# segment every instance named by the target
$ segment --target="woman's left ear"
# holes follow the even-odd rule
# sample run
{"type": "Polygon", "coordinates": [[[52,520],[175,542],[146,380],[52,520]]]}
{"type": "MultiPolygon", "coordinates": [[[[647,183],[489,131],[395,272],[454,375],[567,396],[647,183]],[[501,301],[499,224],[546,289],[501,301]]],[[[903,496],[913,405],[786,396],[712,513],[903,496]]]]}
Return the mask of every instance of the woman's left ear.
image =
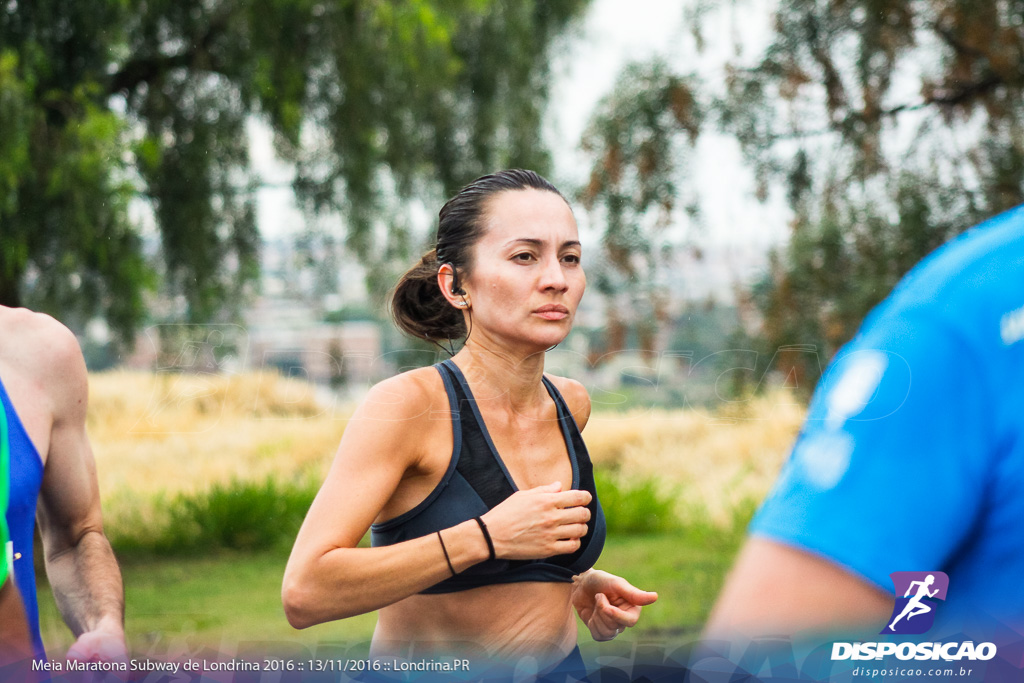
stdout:
{"type": "Polygon", "coordinates": [[[439,268],[437,279],[438,286],[446,300],[452,305],[458,308],[462,308],[461,301],[465,300],[465,294],[460,289],[457,283],[457,274],[454,267],[451,263],[443,263],[439,268]]]}

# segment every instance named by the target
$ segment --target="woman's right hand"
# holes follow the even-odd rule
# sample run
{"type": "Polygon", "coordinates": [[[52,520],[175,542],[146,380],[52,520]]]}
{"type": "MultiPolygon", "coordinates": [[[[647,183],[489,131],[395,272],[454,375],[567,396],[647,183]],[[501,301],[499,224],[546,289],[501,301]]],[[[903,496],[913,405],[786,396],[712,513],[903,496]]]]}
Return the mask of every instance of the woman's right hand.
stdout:
{"type": "Polygon", "coordinates": [[[580,546],[582,537],[587,533],[587,523],[590,519],[590,511],[585,507],[591,500],[591,493],[581,490],[562,491],[561,482],[554,483],[516,492],[511,496],[481,517],[486,525],[494,545],[496,558],[505,559],[538,559],[575,552],[580,546]]]}

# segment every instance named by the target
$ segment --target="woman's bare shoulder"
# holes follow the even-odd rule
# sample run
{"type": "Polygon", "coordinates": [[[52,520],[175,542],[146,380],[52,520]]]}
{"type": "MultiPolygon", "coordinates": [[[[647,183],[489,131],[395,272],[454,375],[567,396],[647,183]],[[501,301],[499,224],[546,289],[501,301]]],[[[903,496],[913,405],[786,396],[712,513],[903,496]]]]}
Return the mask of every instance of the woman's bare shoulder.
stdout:
{"type": "Polygon", "coordinates": [[[428,367],[413,370],[385,379],[372,387],[345,426],[339,453],[343,462],[354,462],[377,465],[387,463],[391,466],[405,468],[412,466],[420,460],[439,436],[439,430],[444,423],[437,419],[438,412],[448,408],[444,385],[435,369],[428,367]]]}
{"type": "Polygon", "coordinates": [[[586,388],[578,381],[568,378],[552,375],[546,375],[559,391],[575,419],[580,430],[586,426],[591,413],[591,402],[586,388]]]}
{"type": "Polygon", "coordinates": [[[439,373],[432,367],[423,367],[407,371],[383,380],[372,387],[366,396],[358,411],[362,417],[395,420],[414,420],[421,417],[429,417],[430,413],[447,407],[448,403],[444,385],[439,373]]]}

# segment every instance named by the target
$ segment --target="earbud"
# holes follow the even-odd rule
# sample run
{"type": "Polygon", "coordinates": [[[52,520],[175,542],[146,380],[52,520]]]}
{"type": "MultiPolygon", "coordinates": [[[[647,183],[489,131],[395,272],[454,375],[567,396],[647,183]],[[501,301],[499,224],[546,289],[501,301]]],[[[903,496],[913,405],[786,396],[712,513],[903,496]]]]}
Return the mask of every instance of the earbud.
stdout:
{"type": "Polygon", "coordinates": [[[453,263],[449,262],[445,263],[450,266],[452,271],[452,278],[451,293],[454,295],[464,295],[466,294],[465,290],[458,286],[458,276],[457,271],[453,263]]]}

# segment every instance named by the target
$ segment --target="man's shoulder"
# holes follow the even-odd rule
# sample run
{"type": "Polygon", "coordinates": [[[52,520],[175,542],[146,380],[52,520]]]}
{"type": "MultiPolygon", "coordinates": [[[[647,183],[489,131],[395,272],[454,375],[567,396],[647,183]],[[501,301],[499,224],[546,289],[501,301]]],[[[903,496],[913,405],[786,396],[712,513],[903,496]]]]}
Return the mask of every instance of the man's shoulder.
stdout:
{"type": "Polygon", "coordinates": [[[39,365],[52,366],[63,362],[80,360],[82,356],[80,347],[74,334],[63,324],[49,315],[22,308],[0,307],[0,329],[4,330],[3,341],[0,348],[6,355],[11,356],[40,359],[39,365]]]}
{"type": "Polygon", "coordinates": [[[30,375],[32,379],[53,392],[63,394],[70,389],[75,390],[86,381],[86,369],[80,346],[74,334],[64,325],[51,316],[21,308],[0,307],[0,361],[14,372],[30,375]]]}
{"type": "Polygon", "coordinates": [[[1015,303],[1019,306],[1019,288],[1015,286],[1024,272],[1024,205],[994,217],[963,233],[926,257],[904,277],[881,308],[896,311],[924,311],[953,323],[964,322],[967,327],[975,327],[981,319],[996,313],[1015,303]]]}
{"type": "Polygon", "coordinates": [[[969,357],[985,367],[994,367],[997,376],[1019,377],[1019,343],[1024,337],[1024,303],[1018,283],[1024,275],[1024,210],[1024,206],[993,218],[954,239],[924,259],[902,279],[886,299],[866,317],[850,349],[879,348],[897,352],[903,357],[916,352],[924,358],[937,357],[943,350],[961,366],[969,357]]]}

